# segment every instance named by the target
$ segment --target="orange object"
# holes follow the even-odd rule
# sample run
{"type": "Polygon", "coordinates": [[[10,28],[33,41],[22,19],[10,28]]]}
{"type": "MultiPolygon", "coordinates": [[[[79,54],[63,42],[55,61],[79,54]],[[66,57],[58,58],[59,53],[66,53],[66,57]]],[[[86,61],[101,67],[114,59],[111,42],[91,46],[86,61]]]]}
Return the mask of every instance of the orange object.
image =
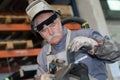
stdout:
{"type": "Polygon", "coordinates": [[[0,31],[30,31],[31,29],[30,24],[0,24],[0,31]]]}
{"type": "Polygon", "coordinates": [[[39,53],[41,49],[40,48],[36,48],[34,49],[26,49],[12,50],[0,50],[0,58],[7,58],[14,57],[18,57],[31,56],[37,56],[39,53]]]}
{"type": "Polygon", "coordinates": [[[68,23],[64,25],[66,27],[70,29],[71,30],[77,30],[81,29],[81,25],[78,23],[68,23]]]}

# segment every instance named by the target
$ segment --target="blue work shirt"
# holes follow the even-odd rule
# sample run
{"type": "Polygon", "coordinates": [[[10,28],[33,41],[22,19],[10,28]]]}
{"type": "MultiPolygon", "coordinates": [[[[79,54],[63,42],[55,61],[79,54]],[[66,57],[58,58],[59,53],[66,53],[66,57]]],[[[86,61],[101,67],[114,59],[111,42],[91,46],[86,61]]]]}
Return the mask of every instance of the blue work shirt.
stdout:
{"type": "MultiPolygon", "coordinates": [[[[105,62],[94,57],[92,57],[86,53],[80,53],[76,55],[74,56],[76,56],[75,59],[78,59],[86,55],[87,55],[87,58],[81,61],[84,63],[88,66],[89,74],[99,80],[106,80],[107,78],[107,74],[105,62]]],[[[71,41],[76,37],[82,36],[95,39],[99,41],[103,39],[103,36],[97,31],[93,29],[82,29],[80,30],[73,30],[71,31],[70,40],[71,41]]],[[[48,51],[48,47],[49,47],[47,43],[45,46],[44,44],[44,46],[40,52],[40,54],[38,56],[37,61],[39,66],[37,71],[37,75],[39,76],[45,72],[47,72],[48,71],[47,66],[47,59],[46,54],[48,51]]],[[[64,26],[63,28],[63,37],[61,41],[56,45],[51,45],[51,53],[49,53],[53,55],[65,50],[66,38],[67,34],[67,30],[64,26]]]]}

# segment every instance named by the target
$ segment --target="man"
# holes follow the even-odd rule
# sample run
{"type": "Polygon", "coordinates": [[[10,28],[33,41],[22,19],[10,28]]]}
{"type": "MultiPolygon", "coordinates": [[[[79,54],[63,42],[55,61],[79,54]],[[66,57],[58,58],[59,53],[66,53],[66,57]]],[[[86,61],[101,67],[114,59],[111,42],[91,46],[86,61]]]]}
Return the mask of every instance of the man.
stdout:
{"type": "Polygon", "coordinates": [[[47,80],[47,78],[53,78],[53,75],[47,74],[50,73],[49,65],[52,61],[57,62],[62,65],[57,65],[58,67],[57,69],[59,70],[63,65],[67,65],[68,64],[66,56],[66,51],[69,50],[69,51],[74,53],[75,55],[75,60],[77,60],[81,59],[80,62],[85,63],[88,67],[89,73],[90,75],[98,80],[106,80],[107,78],[107,73],[105,65],[105,62],[113,62],[119,60],[120,60],[120,55],[117,47],[111,42],[103,37],[102,36],[100,33],[92,29],[84,29],[71,31],[63,26],[62,26],[60,17],[60,13],[56,10],[54,9],[47,3],[43,0],[35,0],[37,1],[33,1],[26,9],[26,11],[30,19],[32,25],[32,29],[40,34],[44,39],[44,40],[48,42],[49,43],[45,44],[40,53],[38,56],[37,61],[39,66],[37,72],[37,76],[40,76],[41,80],[47,80]],[[91,49],[89,50],[84,52],[79,52],[79,48],[80,49],[83,47],[88,47],[91,49]],[[115,55],[114,55],[114,59],[112,59],[113,57],[112,57],[115,52],[117,54],[115,55]]]}

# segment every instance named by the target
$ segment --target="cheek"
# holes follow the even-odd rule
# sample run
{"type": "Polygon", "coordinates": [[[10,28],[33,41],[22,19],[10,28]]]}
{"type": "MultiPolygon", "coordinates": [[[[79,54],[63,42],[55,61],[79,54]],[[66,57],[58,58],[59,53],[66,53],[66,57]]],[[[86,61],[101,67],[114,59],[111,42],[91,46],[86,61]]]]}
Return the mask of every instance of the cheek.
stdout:
{"type": "Polygon", "coordinates": [[[50,35],[46,33],[39,33],[45,40],[49,39],[50,35]]]}
{"type": "Polygon", "coordinates": [[[54,29],[54,32],[57,33],[62,33],[62,25],[60,23],[56,25],[56,29],[54,29]]]}

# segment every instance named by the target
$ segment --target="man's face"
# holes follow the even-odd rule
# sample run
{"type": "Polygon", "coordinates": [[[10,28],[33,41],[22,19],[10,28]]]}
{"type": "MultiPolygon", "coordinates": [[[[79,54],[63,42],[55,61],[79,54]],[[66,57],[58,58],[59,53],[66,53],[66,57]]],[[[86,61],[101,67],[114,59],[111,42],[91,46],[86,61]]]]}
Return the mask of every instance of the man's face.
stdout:
{"type": "MultiPolygon", "coordinates": [[[[62,30],[61,21],[59,17],[57,17],[53,22],[47,25],[43,25],[43,28],[39,31],[37,31],[43,38],[51,44],[58,44],[62,38],[62,33],[63,35],[62,30]]],[[[54,14],[50,12],[46,12],[48,13],[42,13],[35,18],[35,24],[38,25],[42,23],[42,22],[46,20],[54,14]]]]}

